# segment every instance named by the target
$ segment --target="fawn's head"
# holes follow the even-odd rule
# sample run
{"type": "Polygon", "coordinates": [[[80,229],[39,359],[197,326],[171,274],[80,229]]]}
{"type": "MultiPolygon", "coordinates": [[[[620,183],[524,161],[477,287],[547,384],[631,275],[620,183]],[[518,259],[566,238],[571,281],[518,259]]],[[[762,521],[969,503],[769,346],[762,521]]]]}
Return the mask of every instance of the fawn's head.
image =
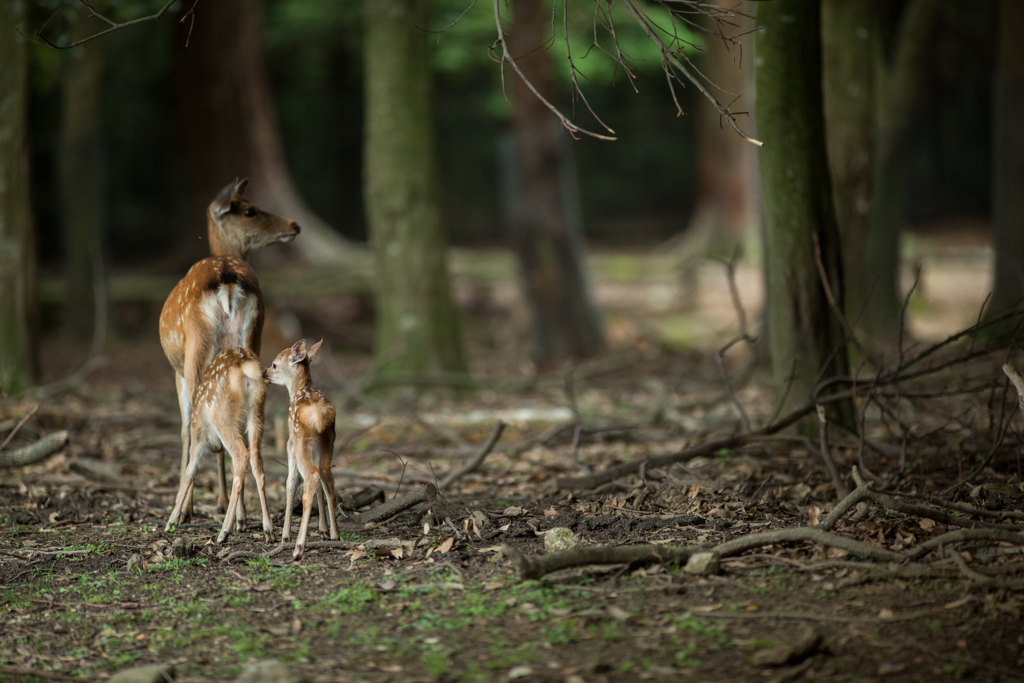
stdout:
{"type": "Polygon", "coordinates": [[[279,242],[284,243],[292,241],[301,229],[297,223],[257,207],[242,196],[249,180],[244,178],[226,185],[208,207],[208,230],[211,253],[216,256],[231,255],[246,259],[250,251],[279,242]]]}
{"type": "Polygon", "coordinates": [[[264,372],[262,377],[268,382],[288,387],[296,377],[304,377],[309,376],[309,363],[316,357],[323,340],[322,339],[307,349],[304,338],[278,354],[264,372]]]}

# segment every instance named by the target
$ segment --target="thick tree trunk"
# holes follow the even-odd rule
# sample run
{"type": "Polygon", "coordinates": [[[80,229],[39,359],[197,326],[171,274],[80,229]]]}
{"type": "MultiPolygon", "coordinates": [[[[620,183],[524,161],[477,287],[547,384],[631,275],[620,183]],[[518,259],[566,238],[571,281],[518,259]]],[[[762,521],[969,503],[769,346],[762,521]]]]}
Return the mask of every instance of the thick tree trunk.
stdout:
{"type": "Polygon", "coordinates": [[[377,297],[376,355],[389,361],[384,367],[385,372],[437,370],[461,371],[465,369],[457,320],[451,298],[446,262],[446,239],[441,220],[439,178],[432,98],[432,77],[429,45],[427,0],[378,0],[365,3],[365,85],[366,89],[365,198],[376,265],[377,297]]]}
{"type": "Polygon", "coordinates": [[[876,89],[875,142],[868,238],[866,246],[863,274],[870,297],[864,316],[864,328],[879,342],[890,344],[896,340],[899,330],[901,298],[898,278],[899,266],[899,241],[902,224],[903,171],[905,163],[905,132],[910,120],[911,111],[920,89],[928,48],[940,7],[940,0],[911,0],[903,10],[891,49],[876,49],[875,85],[876,89]]]}
{"type": "MultiPolygon", "coordinates": [[[[590,357],[606,348],[602,327],[588,290],[583,263],[583,235],[574,230],[566,219],[564,186],[559,177],[561,156],[559,150],[561,130],[549,112],[518,78],[513,78],[513,110],[512,123],[515,153],[515,192],[512,200],[511,221],[514,245],[518,255],[524,292],[531,309],[535,360],[539,366],[550,366],[563,359],[590,357]]],[[[513,0],[514,24],[510,34],[510,48],[524,74],[545,98],[550,99],[553,83],[553,67],[549,53],[542,47],[550,30],[549,11],[541,0],[513,0]]]]}
{"type": "MultiPolygon", "coordinates": [[[[94,349],[98,349],[105,334],[107,302],[106,272],[104,267],[103,242],[104,223],[101,210],[100,161],[101,96],[104,40],[95,40],[69,51],[62,75],[62,90],[59,161],[59,177],[61,204],[64,227],[67,294],[66,299],[66,317],[69,330],[77,339],[84,340],[92,336],[94,349]]],[[[80,13],[71,37],[83,38],[95,31],[80,13]]]]}
{"type": "MultiPolygon", "coordinates": [[[[253,201],[269,210],[297,221],[302,228],[302,235],[292,244],[302,255],[313,263],[339,263],[352,255],[352,246],[307,206],[294,186],[279,137],[266,64],[262,49],[262,25],[263,9],[261,0],[219,0],[200,5],[188,47],[184,46],[190,22],[182,23],[177,80],[180,131],[190,156],[189,172],[195,196],[193,214],[205,217],[205,207],[220,188],[234,177],[250,177],[249,194],[253,201]]],[[[195,221],[195,231],[205,237],[206,221],[195,221]]]]}
{"type": "Polygon", "coordinates": [[[838,234],[832,202],[824,131],[821,71],[820,8],[818,1],[778,0],[758,6],[758,20],[763,28],[757,37],[756,104],[759,136],[766,144],[759,154],[767,217],[768,331],[776,393],[787,397],[785,411],[809,401],[820,379],[847,374],[846,354],[839,350],[844,341],[840,326],[829,305],[816,264],[814,244],[817,240],[828,284],[838,306],[842,307],[842,276],[838,234]]]}
{"type": "MultiPolygon", "coordinates": [[[[993,297],[989,312],[997,314],[1016,307],[1019,311],[1024,304],[1024,131],[1019,120],[1024,107],[1024,4],[1016,0],[1002,0],[999,6],[997,68],[994,110],[994,182],[992,206],[993,236],[995,257],[993,297]]],[[[1022,318],[1018,317],[1003,325],[1002,334],[1018,333],[1022,318]]]]}
{"type": "Polygon", "coordinates": [[[31,35],[26,21],[29,3],[25,0],[0,3],[0,68],[0,202],[0,393],[12,394],[31,386],[38,374],[36,344],[38,339],[36,320],[36,259],[33,237],[33,222],[30,203],[27,106],[28,102],[28,42],[19,33],[31,35]]]}
{"type": "Polygon", "coordinates": [[[870,2],[842,0],[822,0],[823,82],[828,149],[836,216],[841,237],[845,282],[844,292],[846,320],[852,325],[859,321],[868,302],[871,288],[864,271],[869,227],[869,211],[872,194],[875,104],[874,63],[879,41],[876,7],[870,2]]]}

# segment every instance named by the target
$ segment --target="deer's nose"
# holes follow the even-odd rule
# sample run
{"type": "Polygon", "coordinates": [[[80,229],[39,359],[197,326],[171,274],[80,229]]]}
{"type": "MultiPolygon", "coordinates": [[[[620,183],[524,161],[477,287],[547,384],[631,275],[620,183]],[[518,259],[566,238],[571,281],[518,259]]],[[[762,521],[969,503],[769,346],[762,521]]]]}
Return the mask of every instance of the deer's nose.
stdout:
{"type": "Polygon", "coordinates": [[[292,221],[291,226],[294,230],[296,234],[300,233],[300,227],[298,223],[292,221]]]}

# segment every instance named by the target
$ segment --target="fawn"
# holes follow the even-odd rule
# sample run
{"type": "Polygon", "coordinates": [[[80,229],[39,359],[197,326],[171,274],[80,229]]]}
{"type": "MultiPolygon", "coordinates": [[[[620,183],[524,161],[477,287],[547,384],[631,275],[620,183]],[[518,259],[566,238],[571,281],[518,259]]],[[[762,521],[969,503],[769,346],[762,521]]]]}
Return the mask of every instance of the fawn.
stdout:
{"type": "Polygon", "coordinates": [[[308,364],[316,357],[323,340],[319,341],[307,350],[305,340],[300,340],[291,347],[280,352],[262,375],[266,381],[286,387],[290,397],[288,417],[289,435],[287,444],[288,472],[282,541],[289,540],[292,508],[300,473],[303,481],[303,513],[292,559],[300,560],[304,548],[313,497],[317,496],[319,511],[319,531],[324,532],[329,527],[331,540],[339,539],[336,518],[336,494],[331,468],[335,436],[335,409],[324,393],[313,384],[308,364]]]}
{"type": "MultiPolygon", "coordinates": [[[[264,313],[262,295],[255,274],[245,261],[250,251],[275,243],[290,242],[300,231],[297,223],[260,209],[242,197],[249,180],[236,180],[222,189],[208,207],[207,218],[211,256],[194,264],[169,295],[160,314],[159,329],[161,345],[175,372],[175,382],[182,420],[181,434],[182,446],[179,493],[182,489],[190,451],[189,442],[194,393],[207,367],[221,348],[243,347],[259,355],[264,313]]],[[[223,454],[217,454],[218,471],[218,507],[224,509],[227,503],[223,454]]],[[[182,514],[185,521],[191,518],[192,502],[188,495],[182,514]]],[[[244,504],[237,509],[240,525],[244,518],[244,504]]]]}
{"type": "Polygon", "coordinates": [[[227,450],[231,457],[233,480],[224,520],[216,543],[222,543],[230,532],[234,520],[244,521],[244,511],[239,519],[235,513],[242,507],[243,486],[247,459],[254,475],[262,510],[265,541],[273,541],[273,529],[267,506],[263,465],[260,449],[263,429],[266,382],[263,377],[264,367],[257,356],[249,349],[240,347],[221,350],[215,355],[193,397],[190,439],[191,445],[190,461],[178,491],[174,508],[164,530],[180,522],[186,499],[190,498],[200,463],[207,453],[227,450]]]}

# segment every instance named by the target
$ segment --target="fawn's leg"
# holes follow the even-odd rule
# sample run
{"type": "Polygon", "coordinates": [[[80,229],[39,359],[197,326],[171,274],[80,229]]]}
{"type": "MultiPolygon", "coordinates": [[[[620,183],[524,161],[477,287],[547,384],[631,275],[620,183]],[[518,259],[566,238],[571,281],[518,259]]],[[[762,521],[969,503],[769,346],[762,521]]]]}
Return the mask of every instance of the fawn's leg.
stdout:
{"type": "Polygon", "coordinates": [[[290,440],[288,446],[288,473],[286,487],[286,504],[282,535],[282,541],[288,541],[291,537],[291,519],[295,496],[297,492],[299,481],[299,474],[294,453],[294,440],[290,440]]]}
{"type": "Polygon", "coordinates": [[[265,540],[269,543],[274,541],[274,534],[272,522],[269,514],[265,491],[265,475],[261,453],[260,453],[258,441],[254,442],[250,437],[249,459],[252,472],[255,480],[262,511],[262,518],[265,540]]]}
{"type": "Polygon", "coordinates": [[[241,500],[247,461],[249,454],[244,442],[239,435],[235,434],[227,438],[226,443],[231,445],[226,448],[231,456],[233,477],[231,492],[225,513],[221,530],[217,538],[217,543],[223,543],[236,521],[236,512],[241,500]]]}
{"type": "Polygon", "coordinates": [[[203,439],[196,439],[192,449],[191,460],[180,483],[176,498],[175,505],[165,527],[165,531],[169,531],[171,526],[181,523],[184,518],[183,508],[187,501],[191,501],[194,482],[200,464],[204,456],[210,449],[208,444],[203,439]]]}

